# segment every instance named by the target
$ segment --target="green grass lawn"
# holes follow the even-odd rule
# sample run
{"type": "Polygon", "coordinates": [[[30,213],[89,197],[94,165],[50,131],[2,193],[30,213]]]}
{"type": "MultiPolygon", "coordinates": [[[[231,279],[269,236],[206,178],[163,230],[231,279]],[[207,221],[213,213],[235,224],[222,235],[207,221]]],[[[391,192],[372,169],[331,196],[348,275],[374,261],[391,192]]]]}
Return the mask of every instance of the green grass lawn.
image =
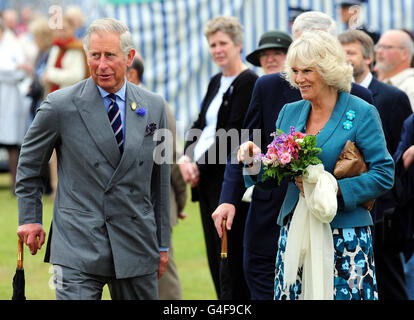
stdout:
{"type": "MultiPolygon", "coordinates": [[[[183,300],[213,300],[217,299],[208,267],[198,204],[188,200],[184,211],[187,213],[187,218],[179,223],[173,230],[173,238],[175,258],[183,290],[183,300]]],[[[0,300],[11,300],[12,292],[12,279],[16,270],[17,246],[17,198],[11,195],[9,188],[9,176],[5,174],[0,174],[0,277],[0,300]]],[[[52,284],[52,276],[51,265],[43,262],[45,246],[36,255],[32,256],[26,247],[24,253],[24,263],[26,286],[26,298],[33,300],[55,300],[55,294],[52,284]]],[[[45,196],[43,203],[43,223],[47,233],[49,228],[52,216],[53,204],[49,197],[45,196]]],[[[103,299],[111,299],[107,287],[104,288],[103,299]]]]}

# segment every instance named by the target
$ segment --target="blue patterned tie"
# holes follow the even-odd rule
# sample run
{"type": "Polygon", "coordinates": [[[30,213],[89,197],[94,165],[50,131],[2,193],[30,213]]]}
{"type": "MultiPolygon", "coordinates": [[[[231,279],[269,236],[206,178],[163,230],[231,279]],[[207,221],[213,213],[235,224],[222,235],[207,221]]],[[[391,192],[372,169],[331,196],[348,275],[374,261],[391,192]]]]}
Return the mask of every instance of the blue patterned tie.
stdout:
{"type": "Polygon", "coordinates": [[[110,93],[107,97],[111,100],[111,102],[108,108],[108,115],[111,127],[112,127],[118,146],[121,153],[122,155],[124,147],[123,142],[124,142],[122,126],[121,116],[119,108],[116,102],[116,98],[114,94],[110,93]]]}

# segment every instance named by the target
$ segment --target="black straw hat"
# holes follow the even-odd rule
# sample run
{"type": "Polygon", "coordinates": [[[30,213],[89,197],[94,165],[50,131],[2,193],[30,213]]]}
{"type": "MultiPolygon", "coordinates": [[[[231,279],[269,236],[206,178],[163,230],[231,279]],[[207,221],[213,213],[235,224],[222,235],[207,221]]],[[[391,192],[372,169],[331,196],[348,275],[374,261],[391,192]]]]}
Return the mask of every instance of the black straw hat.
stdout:
{"type": "Polygon", "coordinates": [[[259,45],[257,49],[246,56],[247,61],[256,66],[260,66],[259,55],[260,51],[268,49],[283,49],[287,51],[289,47],[293,40],[288,34],[282,31],[278,31],[272,30],[274,31],[269,31],[264,33],[261,37],[259,41],[259,45]]]}

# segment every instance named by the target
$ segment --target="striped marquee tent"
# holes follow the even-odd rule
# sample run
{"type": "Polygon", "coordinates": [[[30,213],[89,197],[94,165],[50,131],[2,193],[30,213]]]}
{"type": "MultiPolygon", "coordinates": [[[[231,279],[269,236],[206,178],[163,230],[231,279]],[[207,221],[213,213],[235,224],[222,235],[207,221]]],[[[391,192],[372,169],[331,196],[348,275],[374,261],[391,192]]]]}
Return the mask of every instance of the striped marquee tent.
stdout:
{"type": "MultiPolygon", "coordinates": [[[[144,82],[149,89],[163,95],[175,112],[181,134],[193,122],[197,115],[210,78],[218,70],[210,58],[206,40],[203,34],[204,26],[208,20],[218,15],[230,15],[237,16],[244,27],[245,34],[243,56],[255,49],[260,35],[269,29],[279,29],[289,32],[289,7],[296,7],[322,11],[332,16],[338,23],[338,32],[343,30],[335,0],[106,0],[102,4],[105,14],[123,21],[127,24],[132,32],[135,46],[144,58],[145,64],[144,82]]],[[[369,0],[362,8],[362,18],[365,24],[380,32],[395,28],[414,29],[414,0],[369,0]]],[[[258,75],[262,71],[257,69],[258,75]]]]}

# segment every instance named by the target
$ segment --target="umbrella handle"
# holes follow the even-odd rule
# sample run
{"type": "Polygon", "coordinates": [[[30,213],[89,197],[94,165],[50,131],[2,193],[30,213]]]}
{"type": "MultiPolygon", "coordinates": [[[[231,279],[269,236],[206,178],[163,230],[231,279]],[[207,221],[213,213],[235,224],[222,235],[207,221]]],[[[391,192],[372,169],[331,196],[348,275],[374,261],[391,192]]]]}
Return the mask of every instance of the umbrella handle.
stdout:
{"type": "Polygon", "coordinates": [[[223,219],[222,222],[222,231],[223,233],[221,241],[221,257],[223,258],[227,258],[228,251],[227,238],[226,221],[226,219],[223,219]]]}
{"type": "Polygon", "coordinates": [[[19,269],[23,269],[23,240],[22,242],[19,238],[18,240],[17,253],[17,268],[19,269]]]}

